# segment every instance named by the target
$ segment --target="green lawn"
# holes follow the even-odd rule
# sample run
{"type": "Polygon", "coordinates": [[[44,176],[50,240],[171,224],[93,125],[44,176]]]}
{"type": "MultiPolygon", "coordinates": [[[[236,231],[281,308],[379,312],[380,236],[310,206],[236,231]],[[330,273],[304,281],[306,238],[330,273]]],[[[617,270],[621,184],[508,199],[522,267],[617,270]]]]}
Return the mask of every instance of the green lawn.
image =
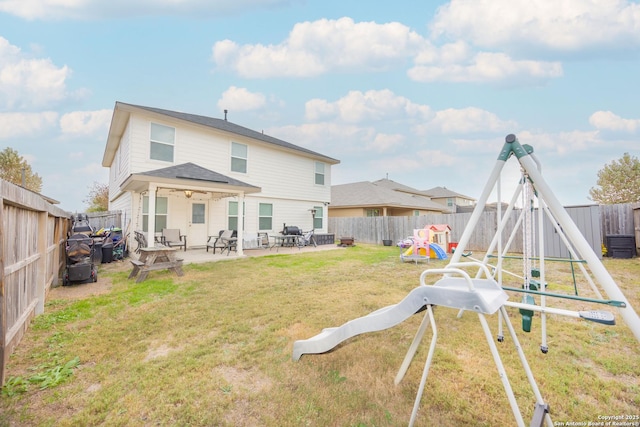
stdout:
{"type": "MultiPolygon", "coordinates": [[[[167,272],[153,272],[143,284],[127,280],[128,271],[99,273],[112,279],[111,292],[78,301],[48,300],[45,314],[37,317],[10,360],[7,373],[9,379],[0,399],[0,426],[76,426],[80,425],[151,426],[402,426],[408,423],[431,336],[429,331],[403,381],[396,387],[393,380],[422,318],[420,314],[392,328],[355,337],[325,355],[304,355],[297,363],[291,359],[293,342],[399,301],[418,285],[419,275],[426,268],[443,267],[447,262],[436,260],[418,265],[400,262],[397,248],[361,244],[343,250],[274,255],[186,266],[183,278],[167,272]]],[[[599,422],[602,416],[640,416],[640,345],[619,317],[617,326],[605,326],[560,316],[548,316],[548,355],[540,352],[540,317],[536,314],[531,334],[521,331],[518,310],[508,310],[554,422],[599,422]]],[[[456,310],[436,306],[439,339],[416,425],[461,426],[514,426],[512,413],[476,315],[468,312],[458,319],[456,310]]],[[[535,402],[509,337],[498,346],[527,426],[535,402]]],[[[605,259],[605,264],[638,312],[640,305],[640,260],[605,259]]],[[[550,291],[570,292],[574,286],[566,263],[547,264],[550,291]]],[[[594,308],[582,302],[560,300],[558,306],[574,310],[594,308]]],[[[497,331],[497,316],[487,316],[492,330],[497,331]]]]}

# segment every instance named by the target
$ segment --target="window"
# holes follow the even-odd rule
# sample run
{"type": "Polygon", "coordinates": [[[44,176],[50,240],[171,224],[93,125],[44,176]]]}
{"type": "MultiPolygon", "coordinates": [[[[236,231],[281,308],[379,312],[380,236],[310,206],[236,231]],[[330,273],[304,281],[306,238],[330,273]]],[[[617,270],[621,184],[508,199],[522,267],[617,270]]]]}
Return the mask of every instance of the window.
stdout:
{"type": "MultiPolygon", "coordinates": [[[[163,228],[167,228],[168,198],[164,197],[157,197],[156,200],[155,231],[156,232],[161,232],[163,228]]],[[[148,231],[149,197],[144,195],[143,200],[142,214],[143,226],[143,231],[148,231]]]]}
{"type": "Polygon", "coordinates": [[[413,212],[413,216],[420,216],[420,210],[414,210],[413,212]]]}
{"type": "Polygon", "coordinates": [[[272,230],[272,224],[273,208],[272,204],[259,203],[259,230],[272,230]]]}
{"type": "Polygon", "coordinates": [[[175,132],[175,128],[154,123],[151,123],[150,140],[150,158],[154,160],[158,160],[170,162],[173,162],[174,152],[175,132]]]}
{"type": "Polygon", "coordinates": [[[325,164],[321,162],[315,162],[315,184],[320,185],[324,185],[325,183],[325,164]]]}
{"type": "Polygon", "coordinates": [[[238,202],[236,201],[231,201],[229,202],[228,211],[228,229],[231,230],[238,230],[238,202]]]}
{"type": "Polygon", "coordinates": [[[235,172],[246,173],[247,171],[247,155],[248,149],[247,145],[232,142],[231,155],[231,170],[235,172]]]}
{"type": "Polygon", "coordinates": [[[380,216],[380,210],[378,209],[366,209],[366,216],[369,217],[375,217],[380,216]]]}
{"type": "Polygon", "coordinates": [[[192,206],[192,218],[191,220],[192,224],[205,224],[205,204],[201,203],[193,203],[192,206]]]}
{"type": "Polygon", "coordinates": [[[315,211],[314,221],[313,228],[316,229],[322,229],[323,227],[323,208],[321,207],[316,206],[314,207],[315,211]]]}
{"type": "Polygon", "coordinates": [[[447,206],[451,207],[452,206],[454,205],[454,201],[453,198],[447,198],[447,206]]]}

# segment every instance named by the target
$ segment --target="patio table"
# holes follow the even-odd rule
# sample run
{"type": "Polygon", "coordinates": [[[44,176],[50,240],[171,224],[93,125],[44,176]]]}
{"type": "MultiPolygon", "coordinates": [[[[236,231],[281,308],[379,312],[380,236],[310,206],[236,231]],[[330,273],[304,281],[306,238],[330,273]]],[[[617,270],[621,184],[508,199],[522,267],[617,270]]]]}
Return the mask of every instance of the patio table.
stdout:
{"type": "Polygon", "coordinates": [[[178,276],[183,276],[182,265],[183,260],[176,258],[176,254],[177,248],[164,246],[153,246],[155,247],[140,248],[140,259],[131,261],[133,268],[128,278],[130,279],[137,276],[136,283],[140,283],[146,279],[150,271],[166,269],[172,271],[178,276]]]}

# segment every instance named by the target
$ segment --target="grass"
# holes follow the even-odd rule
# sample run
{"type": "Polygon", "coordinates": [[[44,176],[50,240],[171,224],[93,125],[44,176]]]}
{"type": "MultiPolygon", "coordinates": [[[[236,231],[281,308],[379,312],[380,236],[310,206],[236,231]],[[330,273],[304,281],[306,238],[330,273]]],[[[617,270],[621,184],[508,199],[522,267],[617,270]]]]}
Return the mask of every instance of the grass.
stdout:
{"type": "MultiPolygon", "coordinates": [[[[342,250],[279,255],[186,266],[183,278],[164,272],[153,272],[147,281],[137,284],[127,279],[128,271],[106,273],[112,280],[112,292],[78,301],[49,300],[44,315],[38,316],[9,361],[8,380],[0,399],[0,426],[154,425],[233,426],[400,426],[408,423],[430,339],[429,331],[403,381],[397,386],[392,383],[422,318],[416,315],[396,327],[352,338],[325,355],[304,355],[298,363],[291,360],[293,342],[402,300],[418,283],[419,274],[426,268],[446,266],[446,261],[433,260],[428,264],[400,263],[396,248],[362,245],[342,250]]],[[[618,325],[609,327],[558,316],[548,316],[548,355],[540,352],[540,317],[536,313],[531,334],[522,332],[517,309],[509,313],[539,386],[556,422],[597,422],[604,415],[640,415],[640,345],[617,315],[618,325]]],[[[475,426],[514,425],[513,416],[475,313],[466,313],[459,319],[455,310],[437,306],[438,344],[418,415],[418,425],[475,426]]],[[[528,424],[535,401],[509,337],[499,348],[520,407],[528,424]]],[[[636,309],[640,306],[640,288],[634,278],[640,277],[640,260],[605,259],[605,265],[636,309]]],[[[547,263],[547,279],[552,292],[569,292],[574,288],[568,264],[547,263]]],[[[592,308],[581,301],[560,301],[558,305],[572,310],[592,308]]],[[[489,324],[496,331],[496,316],[488,316],[489,324]]]]}

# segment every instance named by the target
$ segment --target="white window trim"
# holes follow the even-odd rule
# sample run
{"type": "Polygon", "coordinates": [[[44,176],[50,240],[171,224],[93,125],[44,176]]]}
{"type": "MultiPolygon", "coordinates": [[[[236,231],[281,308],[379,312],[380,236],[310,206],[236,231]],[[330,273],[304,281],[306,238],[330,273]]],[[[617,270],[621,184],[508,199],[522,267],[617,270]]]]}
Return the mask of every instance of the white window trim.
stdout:
{"type": "Polygon", "coordinates": [[[248,159],[249,155],[249,144],[244,144],[239,142],[231,141],[230,148],[230,171],[234,173],[245,174],[249,174],[249,163],[248,159]],[[232,169],[233,163],[233,158],[243,160],[245,161],[245,172],[240,171],[236,171],[232,169]],[[233,148],[234,144],[240,145],[246,147],[246,157],[241,157],[233,155],[233,148]]]}

